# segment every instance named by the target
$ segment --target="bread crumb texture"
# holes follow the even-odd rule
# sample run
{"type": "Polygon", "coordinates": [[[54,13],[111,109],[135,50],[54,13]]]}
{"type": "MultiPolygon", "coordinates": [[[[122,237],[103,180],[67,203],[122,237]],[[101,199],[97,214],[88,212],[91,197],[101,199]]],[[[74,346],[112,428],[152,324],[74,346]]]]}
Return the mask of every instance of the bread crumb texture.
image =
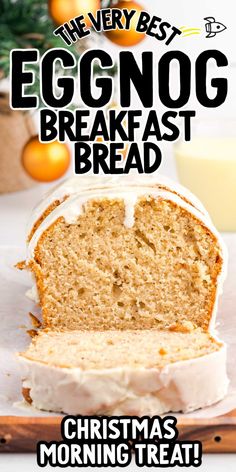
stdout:
{"type": "Polygon", "coordinates": [[[171,363],[195,358],[209,354],[219,349],[221,345],[214,340],[210,335],[201,331],[199,328],[190,333],[178,333],[165,330],[132,330],[122,331],[118,330],[94,331],[67,331],[63,332],[51,331],[42,331],[33,339],[31,344],[27,351],[21,355],[31,360],[54,366],[72,368],[78,367],[84,370],[92,369],[129,368],[148,368],[163,367],[171,363]]]}
{"type": "Polygon", "coordinates": [[[145,196],[138,200],[135,207],[135,220],[132,228],[124,227],[125,207],[123,200],[103,198],[98,200],[89,200],[84,206],[82,213],[73,224],[68,224],[62,216],[42,234],[35,250],[35,257],[29,264],[36,278],[42,309],[44,328],[101,330],[160,329],[172,327],[173,331],[188,333],[199,327],[207,331],[212,313],[216,292],[216,283],[222,264],[218,242],[213,234],[189,212],[172,201],[145,196]]]}

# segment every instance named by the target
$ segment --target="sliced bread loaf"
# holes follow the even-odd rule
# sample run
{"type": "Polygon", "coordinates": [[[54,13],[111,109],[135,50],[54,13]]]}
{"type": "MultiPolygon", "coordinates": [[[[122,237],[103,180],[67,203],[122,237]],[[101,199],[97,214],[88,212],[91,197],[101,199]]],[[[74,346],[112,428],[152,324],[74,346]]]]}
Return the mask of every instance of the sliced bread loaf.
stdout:
{"type": "Polygon", "coordinates": [[[185,333],[157,330],[106,331],[42,332],[34,338],[28,350],[20,355],[24,371],[23,392],[27,401],[37,408],[70,414],[152,415],[172,411],[190,411],[217,402],[225,395],[228,383],[226,374],[225,347],[211,336],[198,329],[189,333],[185,333]]]}
{"type": "Polygon", "coordinates": [[[36,280],[38,296],[42,312],[44,330],[37,335],[28,350],[19,356],[24,367],[23,392],[26,400],[41,409],[74,414],[103,414],[150,415],[173,411],[190,411],[216,402],[225,395],[227,386],[225,345],[212,338],[217,301],[225,275],[226,252],[221,239],[199,201],[185,190],[162,178],[148,182],[142,176],[132,182],[116,179],[92,180],[83,186],[79,178],[70,180],[50,194],[35,211],[30,226],[26,264],[36,280]]]}

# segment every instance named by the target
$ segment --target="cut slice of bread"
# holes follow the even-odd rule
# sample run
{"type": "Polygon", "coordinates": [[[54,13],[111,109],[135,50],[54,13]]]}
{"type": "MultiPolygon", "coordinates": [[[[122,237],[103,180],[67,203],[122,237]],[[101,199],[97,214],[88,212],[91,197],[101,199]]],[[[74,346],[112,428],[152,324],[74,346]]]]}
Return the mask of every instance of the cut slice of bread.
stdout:
{"type": "Polygon", "coordinates": [[[211,336],[198,329],[190,333],[184,333],[156,330],[107,331],[41,332],[33,340],[28,350],[20,355],[24,370],[23,392],[27,401],[37,408],[70,414],[89,414],[152,415],[172,411],[190,411],[214,403],[223,397],[227,388],[227,380],[225,368],[225,347],[211,336]]]}
{"type": "Polygon", "coordinates": [[[29,246],[28,266],[36,278],[45,328],[88,329],[147,329],[168,327],[173,324],[189,321],[194,325],[207,329],[211,320],[217,296],[217,290],[222,272],[223,258],[221,243],[201,214],[185,203],[180,198],[169,193],[157,193],[152,189],[144,189],[138,194],[133,188],[128,196],[133,199],[133,205],[128,207],[126,193],[119,190],[107,197],[107,190],[94,194],[68,199],[47,216],[34,235],[29,246]]]}

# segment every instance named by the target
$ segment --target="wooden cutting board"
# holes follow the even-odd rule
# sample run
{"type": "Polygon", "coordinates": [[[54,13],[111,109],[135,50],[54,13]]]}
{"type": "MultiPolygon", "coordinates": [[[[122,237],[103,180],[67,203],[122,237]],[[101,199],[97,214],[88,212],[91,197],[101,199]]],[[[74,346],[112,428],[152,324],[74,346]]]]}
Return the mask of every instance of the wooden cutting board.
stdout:
{"type": "MultiPolygon", "coordinates": [[[[60,429],[61,417],[28,417],[4,416],[0,418],[0,452],[35,452],[38,440],[51,441],[61,440],[60,429]]],[[[182,419],[178,420],[179,439],[186,440],[200,440],[203,445],[203,451],[208,452],[227,453],[232,452],[236,453],[236,409],[226,415],[210,419],[182,419]]]]}

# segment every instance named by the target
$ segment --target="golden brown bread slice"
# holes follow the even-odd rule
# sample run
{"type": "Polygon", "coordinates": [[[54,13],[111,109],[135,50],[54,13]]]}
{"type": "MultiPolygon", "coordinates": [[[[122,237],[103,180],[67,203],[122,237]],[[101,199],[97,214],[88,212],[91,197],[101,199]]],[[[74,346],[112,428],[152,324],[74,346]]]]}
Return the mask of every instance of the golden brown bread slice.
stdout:
{"type": "Polygon", "coordinates": [[[72,222],[68,222],[60,212],[54,221],[40,233],[39,228],[35,235],[40,234],[28,265],[36,278],[43,316],[44,326],[49,328],[88,329],[145,329],[167,327],[187,321],[192,323],[192,327],[208,328],[212,316],[219,276],[222,269],[222,250],[216,236],[189,210],[167,197],[160,198],[150,195],[144,195],[136,200],[133,224],[129,228],[124,224],[126,208],[123,198],[92,198],[83,204],[83,212],[72,222]]]}
{"type": "Polygon", "coordinates": [[[104,414],[151,415],[171,411],[189,411],[216,402],[224,396],[228,383],[226,374],[225,347],[208,334],[203,332],[199,328],[189,333],[178,333],[165,330],[95,331],[40,332],[33,340],[27,351],[20,356],[23,369],[23,394],[27,402],[32,403],[37,408],[72,414],[104,414]]]}

